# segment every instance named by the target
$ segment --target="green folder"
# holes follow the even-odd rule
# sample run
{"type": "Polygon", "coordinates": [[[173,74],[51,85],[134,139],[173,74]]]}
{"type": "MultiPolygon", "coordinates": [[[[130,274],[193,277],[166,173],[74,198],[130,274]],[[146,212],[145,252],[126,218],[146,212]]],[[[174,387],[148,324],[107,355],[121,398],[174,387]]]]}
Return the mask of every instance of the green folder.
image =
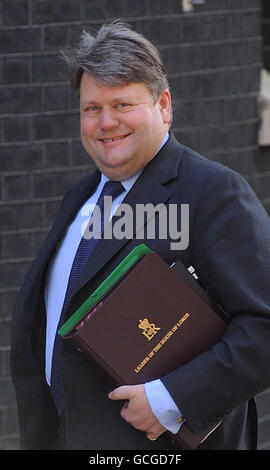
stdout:
{"type": "Polygon", "coordinates": [[[120,263],[98,287],[81,305],[62,326],[58,331],[58,332],[62,337],[68,334],[92,309],[101,299],[118,281],[140,258],[145,255],[151,251],[145,244],[140,244],[135,247],[120,263]]]}

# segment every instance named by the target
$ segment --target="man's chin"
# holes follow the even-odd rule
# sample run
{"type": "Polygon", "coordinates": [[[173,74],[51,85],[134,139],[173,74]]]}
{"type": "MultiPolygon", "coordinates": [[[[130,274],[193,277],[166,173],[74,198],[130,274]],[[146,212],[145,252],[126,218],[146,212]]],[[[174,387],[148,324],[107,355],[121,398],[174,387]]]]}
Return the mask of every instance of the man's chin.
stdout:
{"type": "Polygon", "coordinates": [[[102,162],[96,163],[99,170],[110,179],[118,181],[122,181],[134,175],[138,170],[133,165],[129,165],[129,160],[115,160],[113,161],[107,162],[102,162]]]}
{"type": "Polygon", "coordinates": [[[133,158],[128,156],[126,152],[123,153],[116,154],[113,154],[113,153],[105,155],[100,155],[98,159],[97,157],[96,164],[109,169],[115,169],[128,166],[133,158]]]}

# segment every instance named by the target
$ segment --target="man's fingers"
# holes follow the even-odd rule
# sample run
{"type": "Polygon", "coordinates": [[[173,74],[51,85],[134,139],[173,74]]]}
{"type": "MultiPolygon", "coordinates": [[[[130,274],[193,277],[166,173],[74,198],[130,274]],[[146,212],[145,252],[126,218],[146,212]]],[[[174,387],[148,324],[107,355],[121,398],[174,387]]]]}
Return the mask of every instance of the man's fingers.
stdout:
{"type": "Polygon", "coordinates": [[[155,440],[160,436],[167,430],[160,425],[157,426],[153,426],[151,429],[151,431],[146,433],[146,437],[150,440],[155,440]]]}
{"type": "Polygon", "coordinates": [[[112,400],[116,400],[127,399],[127,400],[131,399],[132,395],[131,392],[131,388],[128,386],[122,386],[115,389],[108,394],[108,397],[112,400]]]}
{"type": "Polygon", "coordinates": [[[158,436],[151,432],[152,433],[147,433],[146,436],[149,440],[154,441],[158,438],[158,436]]]}
{"type": "Polygon", "coordinates": [[[108,397],[113,400],[126,400],[121,409],[120,415],[124,419],[134,427],[134,428],[147,433],[147,437],[154,440],[162,434],[165,430],[165,429],[159,422],[151,410],[145,392],[143,383],[138,385],[126,386],[118,387],[109,393],[108,397]]]}
{"type": "Polygon", "coordinates": [[[129,403],[127,400],[122,407],[120,413],[121,417],[124,419],[128,422],[129,422],[128,419],[128,407],[129,403]]]}

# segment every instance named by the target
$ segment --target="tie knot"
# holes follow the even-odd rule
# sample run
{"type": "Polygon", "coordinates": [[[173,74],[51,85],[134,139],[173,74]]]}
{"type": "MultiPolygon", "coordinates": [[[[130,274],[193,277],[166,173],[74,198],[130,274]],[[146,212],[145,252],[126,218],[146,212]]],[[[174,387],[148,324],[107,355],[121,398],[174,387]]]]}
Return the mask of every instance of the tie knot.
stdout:
{"type": "Polygon", "coordinates": [[[114,199],[118,196],[125,190],[121,182],[117,181],[112,181],[110,180],[106,182],[103,188],[101,195],[102,199],[105,196],[111,196],[113,200],[114,199]]]}

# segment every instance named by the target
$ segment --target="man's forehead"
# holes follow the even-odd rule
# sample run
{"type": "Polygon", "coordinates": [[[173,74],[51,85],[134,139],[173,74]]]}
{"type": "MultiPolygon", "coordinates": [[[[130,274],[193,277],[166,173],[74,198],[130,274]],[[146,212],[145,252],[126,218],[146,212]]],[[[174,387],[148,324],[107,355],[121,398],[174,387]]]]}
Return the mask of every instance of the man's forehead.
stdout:
{"type": "Polygon", "coordinates": [[[151,97],[151,93],[144,83],[140,82],[123,83],[118,85],[105,85],[93,78],[86,75],[82,77],[81,84],[81,101],[90,100],[97,98],[102,99],[108,97],[114,100],[120,101],[128,98],[133,99],[136,97],[145,96],[145,94],[149,94],[151,97]]]}

